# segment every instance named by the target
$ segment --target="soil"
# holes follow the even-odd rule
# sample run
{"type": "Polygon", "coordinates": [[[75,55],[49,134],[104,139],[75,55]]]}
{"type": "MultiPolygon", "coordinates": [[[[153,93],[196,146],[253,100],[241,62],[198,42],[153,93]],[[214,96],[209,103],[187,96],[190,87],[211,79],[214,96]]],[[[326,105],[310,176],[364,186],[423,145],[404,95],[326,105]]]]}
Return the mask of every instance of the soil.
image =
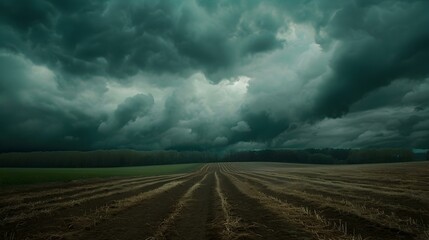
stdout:
{"type": "MultiPolygon", "coordinates": [[[[347,197],[347,193],[328,185],[323,185],[323,192],[318,184],[309,182],[301,183],[296,178],[302,170],[302,178],[314,177],[311,172],[312,167],[287,166],[294,169],[291,175],[280,165],[241,163],[228,164],[220,163],[207,165],[194,173],[142,178],[88,180],[62,184],[28,186],[24,188],[0,190],[0,239],[10,240],[25,239],[92,239],[96,240],[135,239],[151,240],[156,239],[190,240],[241,239],[288,239],[292,240],[313,239],[333,239],[357,239],[357,235],[365,239],[424,239],[427,235],[426,217],[429,213],[426,203],[422,203],[420,210],[423,217],[417,220],[416,209],[411,209],[409,203],[397,198],[395,194],[376,193],[377,204],[377,208],[385,207],[387,212],[397,207],[398,223],[406,229],[358,214],[332,202],[326,203],[310,195],[342,199],[358,204],[365,200],[357,189],[349,188],[354,197],[347,197]],[[271,201],[276,204],[283,202],[297,209],[306,209],[319,214],[303,216],[302,224],[286,215],[276,214],[270,206],[271,201]],[[349,227],[345,230],[340,230],[328,224],[319,232],[305,227],[305,221],[310,221],[312,216],[315,222],[322,220],[328,223],[336,222],[340,220],[349,227]],[[265,203],[252,196],[252,192],[238,188],[244,185],[266,196],[265,203]],[[336,234],[323,236],[327,229],[336,234]],[[118,204],[135,199],[139,199],[129,204],[118,204]],[[405,223],[398,219],[410,219],[410,223],[405,223]],[[274,172],[273,176],[268,176],[266,172],[274,172]],[[138,197],[146,194],[143,199],[138,197]],[[302,195],[296,194],[301,191],[302,195]]],[[[356,176],[346,172],[330,171],[326,168],[327,179],[338,181],[347,180],[356,185],[369,186],[373,191],[380,183],[373,185],[355,172],[356,176]]],[[[408,180],[405,173],[396,171],[407,184],[417,183],[406,190],[414,193],[406,198],[412,199],[416,196],[426,196],[429,191],[414,174],[408,180]]],[[[368,167],[367,175],[376,180],[383,171],[373,171],[368,167]]],[[[394,184],[388,185],[385,180],[385,189],[400,191],[394,184]]],[[[323,178],[323,172],[316,171],[318,178],[323,178]]],[[[407,171],[414,167],[407,166],[407,171]]]]}

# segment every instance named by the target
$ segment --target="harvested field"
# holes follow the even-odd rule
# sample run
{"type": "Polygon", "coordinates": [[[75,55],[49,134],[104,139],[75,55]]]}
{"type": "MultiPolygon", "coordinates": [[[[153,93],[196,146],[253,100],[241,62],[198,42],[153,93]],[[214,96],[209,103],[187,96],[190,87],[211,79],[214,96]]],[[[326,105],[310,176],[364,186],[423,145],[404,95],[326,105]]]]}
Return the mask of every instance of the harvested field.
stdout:
{"type": "Polygon", "coordinates": [[[195,172],[160,176],[89,180],[48,186],[38,185],[16,189],[0,190],[0,239],[227,239],[393,239],[429,239],[429,162],[411,163],[331,166],[267,163],[218,163],[205,165],[195,172]]]}

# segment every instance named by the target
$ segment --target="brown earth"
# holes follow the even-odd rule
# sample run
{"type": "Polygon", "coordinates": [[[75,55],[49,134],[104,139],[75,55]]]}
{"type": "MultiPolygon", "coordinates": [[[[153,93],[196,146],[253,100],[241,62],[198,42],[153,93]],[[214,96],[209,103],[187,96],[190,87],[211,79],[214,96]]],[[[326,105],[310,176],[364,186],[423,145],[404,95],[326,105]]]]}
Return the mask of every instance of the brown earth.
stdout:
{"type": "Polygon", "coordinates": [[[429,162],[416,163],[345,166],[328,166],[262,163],[223,163],[209,164],[194,173],[153,177],[98,180],[49,185],[37,185],[25,188],[0,190],[0,239],[10,240],[21,239],[199,239],[383,239],[429,239],[429,188],[427,184],[429,173],[429,162]]]}

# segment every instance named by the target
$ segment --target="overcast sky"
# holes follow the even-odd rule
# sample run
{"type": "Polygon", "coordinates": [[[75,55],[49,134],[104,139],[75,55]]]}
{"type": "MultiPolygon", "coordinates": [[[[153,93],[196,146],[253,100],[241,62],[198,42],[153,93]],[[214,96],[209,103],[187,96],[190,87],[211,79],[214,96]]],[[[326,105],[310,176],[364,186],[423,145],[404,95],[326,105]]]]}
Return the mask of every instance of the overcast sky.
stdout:
{"type": "Polygon", "coordinates": [[[325,147],[348,148],[387,147],[429,148],[429,0],[293,0],[289,1],[171,0],[0,0],[0,151],[77,150],[128,148],[144,150],[174,149],[223,151],[272,148],[321,148],[325,147]]]}

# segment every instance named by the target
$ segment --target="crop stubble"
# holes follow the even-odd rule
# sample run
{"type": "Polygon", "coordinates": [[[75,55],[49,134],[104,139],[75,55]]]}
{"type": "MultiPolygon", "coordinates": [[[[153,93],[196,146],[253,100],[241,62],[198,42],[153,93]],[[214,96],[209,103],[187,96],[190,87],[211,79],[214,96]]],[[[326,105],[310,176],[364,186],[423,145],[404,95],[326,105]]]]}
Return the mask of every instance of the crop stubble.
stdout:
{"type": "Polygon", "coordinates": [[[314,166],[304,167],[292,164],[236,163],[223,163],[207,164],[194,173],[165,176],[86,181],[81,184],[72,183],[45,188],[39,187],[0,192],[0,239],[208,239],[416,239],[429,239],[429,189],[426,184],[429,176],[429,163],[417,163],[351,166],[314,166]]]}

